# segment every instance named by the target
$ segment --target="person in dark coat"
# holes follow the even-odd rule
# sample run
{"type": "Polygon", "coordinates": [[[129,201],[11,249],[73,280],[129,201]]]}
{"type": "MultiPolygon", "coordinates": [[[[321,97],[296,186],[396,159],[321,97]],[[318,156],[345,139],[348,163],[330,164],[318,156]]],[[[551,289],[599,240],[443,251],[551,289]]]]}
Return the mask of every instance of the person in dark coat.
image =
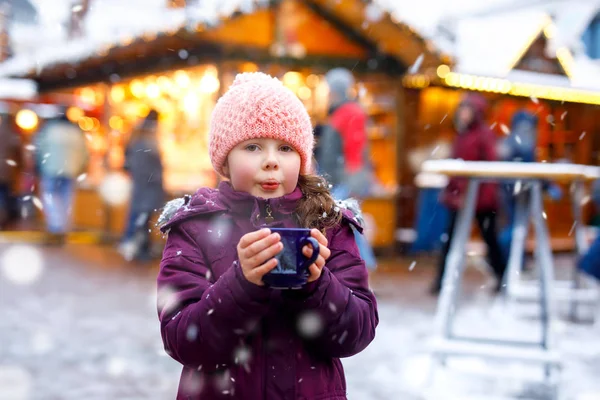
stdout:
{"type": "MultiPolygon", "coordinates": [[[[336,204],[323,178],[311,173],[313,138],[310,118],[300,100],[278,80],[261,73],[245,73],[237,76],[229,89],[218,101],[211,118],[209,153],[214,170],[226,178],[216,189],[201,188],[192,196],[169,202],[158,221],[167,238],[158,276],[158,309],[163,343],[168,354],[183,365],[177,400],[250,399],[318,399],[347,400],[344,372],[340,358],[360,353],[373,340],[378,320],[376,300],[369,288],[367,270],[358,252],[352,228],[363,231],[356,214],[336,204]],[[283,250],[279,235],[269,229],[274,227],[310,229],[310,235],[320,243],[318,258],[307,270],[307,284],[295,290],[278,290],[265,285],[262,278],[279,264],[274,256],[283,250]]],[[[312,257],[312,247],[303,246],[304,256],[312,257]]]]}
{"type": "MultiPolygon", "coordinates": [[[[458,135],[453,144],[452,154],[453,158],[469,161],[494,161],[498,160],[495,134],[486,126],[485,117],[487,102],[483,97],[477,94],[468,94],[460,103],[454,117],[455,128],[458,135]]],[[[502,280],[506,266],[506,262],[499,244],[496,231],[496,212],[498,208],[498,184],[494,182],[482,182],[479,187],[476,208],[476,218],[481,234],[488,248],[488,260],[497,279],[497,290],[501,290],[502,280]]],[[[446,260],[451,244],[455,224],[459,210],[463,207],[468,185],[468,178],[455,177],[450,180],[442,195],[442,201],[450,210],[450,221],[447,233],[449,238],[444,245],[438,267],[438,271],[430,291],[435,294],[439,293],[445,269],[446,260]]]]}
{"type": "Polygon", "coordinates": [[[152,109],[142,123],[135,129],[132,139],[126,149],[124,169],[129,173],[133,183],[133,190],[126,229],[119,250],[127,260],[137,259],[142,260],[151,258],[150,222],[152,214],[164,204],[165,194],[163,187],[163,168],[157,141],[158,113],[152,109]]]}
{"type": "Polygon", "coordinates": [[[17,168],[21,167],[22,162],[21,149],[21,141],[19,137],[10,126],[9,115],[3,113],[0,117],[0,230],[4,229],[5,226],[14,215],[15,207],[13,187],[17,177],[17,168]]]}

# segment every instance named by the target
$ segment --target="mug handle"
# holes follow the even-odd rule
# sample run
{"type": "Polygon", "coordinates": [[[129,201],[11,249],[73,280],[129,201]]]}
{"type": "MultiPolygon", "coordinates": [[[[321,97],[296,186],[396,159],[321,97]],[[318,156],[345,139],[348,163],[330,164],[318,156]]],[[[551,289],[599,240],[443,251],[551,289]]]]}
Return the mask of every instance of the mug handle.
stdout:
{"type": "Polygon", "coordinates": [[[312,245],[313,249],[313,253],[310,259],[307,260],[304,264],[302,268],[306,269],[316,261],[319,255],[320,250],[319,243],[315,238],[311,237],[307,237],[303,242],[302,248],[303,246],[309,243],[312,245]]]}

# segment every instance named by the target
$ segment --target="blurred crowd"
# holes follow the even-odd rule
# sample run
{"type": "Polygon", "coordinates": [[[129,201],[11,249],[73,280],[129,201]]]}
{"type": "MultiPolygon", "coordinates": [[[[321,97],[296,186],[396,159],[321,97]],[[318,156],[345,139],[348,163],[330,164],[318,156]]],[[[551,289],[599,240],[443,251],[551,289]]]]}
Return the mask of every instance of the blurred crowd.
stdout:
{"type": "MultiPolygon", "coordinates": [[[[42,210],[48,244],[62,244],[72,227],[73,204],[77,181],[87,172],[89,157],[84,133],[66,117],[66,108],[44,122],[33,138],[26,144],[12,127],[11,116],[4,113],[0,127],[0,194],[0,229],[10,229],[21,221],[26,221],[36,215],[36,208],[42,210]]],[[[514,112],[508,134],[500,140],[488,126],[485,118],[488,105],[484,97],[472,93],[465,96],[454,112],[453,119],[455,134],[452,142],[441,140],[429,148],[409,154],[409,161],[416,175],[416,184],[420,189],[415,226],[417,235],[412,247],[413,252],[438,250],[441,254],[436,277],[431,287],[432,294],[439,292],[458,210],[462,208],[467,185],[466,179],[452,179],[420,173],[420,164],[428,158],[451,158],[475,161],[535,162],[538,137],[538,117],[526,109],[514,112]]],[[[325,75],[329,90],[327,120],[314,128],[316,144],[314,155],[317,172],[327,177],[337,200],[352,198],[360,200],[368,196],[377,184],[371,163],[367,130],[368,116],[352,95],[356,83],[351,72],[343,68],[334,68],[325,75]]],[[[157,137],[159,113],[152,110],[134,129],[125,150],[124,171],[131,183],[127,220],[117,249],[126,260],[149,260],[159,255],[153,249],[151,236],[153,215],[169,198],[164,188],[163,171],[157,137]]],[[[488,250],[488,262],[497,281],[496,291],[500,289],[510,250],[515,204],[515,183],[485,183],[480,186],[476,210],[477,225],[488,250]]],[[[362,256],[370,270],[376,269],[377,262],[368,236],[355,233],[362,256]]],[[[556,202],[563,197],[561,186],[547,181],[543,186],[547,195],[556,202]]],[[[593,274],[598,274],[590,255],[582,260],[582,267],[593,274]]],[[[600,184],[596,184],[593,199],[600,210],[600,184]]],[[[600,253],[600,243],[591,248],[600,253]]]]}

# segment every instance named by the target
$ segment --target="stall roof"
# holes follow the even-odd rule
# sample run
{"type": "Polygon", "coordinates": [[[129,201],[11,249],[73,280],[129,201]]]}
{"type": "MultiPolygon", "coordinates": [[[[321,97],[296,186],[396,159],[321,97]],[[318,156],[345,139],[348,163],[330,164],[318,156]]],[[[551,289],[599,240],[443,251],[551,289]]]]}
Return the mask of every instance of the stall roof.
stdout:
{"type": "MultiPolygon", "coordinates": [[[[546,52],[549,57],[558,59],[566,72],[571,86],[594,91],[600,90],[600,65],[586,56],[581,37],[591,21],[600,11],[600,0],[564,0],[560,1],[534,2],[529,3],[521,2],[521,6],[495,8],[456,18],[445,22],[450,27],[453,38],[450,52],[456,61],[453,72],[500,78],[509,78],[517,63],[536,38],[543,34],[547,40],[546,52]]],[[[532,79],[535,74],[528,74],[532,79]]]]}
{"type": "MultiPolygon", "coordinates": [[[[56,0],[50,8],[48,2],[37,0],[37,6],[44,16],[37,26],[26,28],[22,26],[15,27],[15,32],[36,41],[40,44],[22,53],[17,50],[16,56],[0,64],[0,76],[19,76],[33,72],[38,72],[48,66],[65,63],[75,63],[84,60],[105,49],[130,44],[134,39],[142,37],[152,38],[162,33],[175,32],[189,24],[217,25],[220,21],[238,11],[249,12],[268,5],[268,0],[203,0],[200,7],[183,9],[177,8],[168,8],[166,0],[130,0],[126,2],[119,0],[99,0],[93,1],[85,21],[85,29],[86,33],[84,37],[67,41],[63,26],[70,9],[70,0],[56,0]],[[51,36],[51,40],[44,40],[44,32],[51,36]],[[143,9],[143,18],[134,16],[139,14],[143,9]]],[[[15,38],[16,43],[22,38],[15,38]]]]}
{"type": "MultiPolygon", "coordinates": [[[[202,0],[198,6],[178,9],[168,8],[166,0],[132,0],[125,2],[118,0],[94,0],[85,21],[86,36],[84,38],[66,41],[66,32],[54,29],[68,17],[70,0],[59,0],[49,8],[48,3],[41,0],[35,0],[39,10],[43,17],[40,26],[26,30],[15,28],[21,35],[38,44],[20,53],[0,65],[0,76],[32,76],[49,67],[61,64],[78,64],[112,48],[125,47],[138,38],[147,38],[152,39],[162,34],[173,34],[179,30],[201,24],[209,28],[217,25],[232,15],[238,13],[249,13],[270,5],[270,0],[202,0]],[[40,35],[40,29],[51,27],[48,34],[40,35]],[[143,9],[143,18],[131,17],[138,14],[143,9]]],[[[389,44],[394,42],[393,38],[384,39],[383,34],[384,30],[362,25],[362,21],[348,12],[350,8],[361,11],[365,6],[361,0],[341,0],[331,7],[331,2],[318,0],[306,0],[306,3],[318,4],[323,10],[331,11],[340,19],[355,26],[358,21],[358,32],[379,45],[384,41],[390,42],[382,47],[387,53],[396,57],[406,65],[412,64],[421,54],[425,54],[425,65],[436,65],[441,62],[435,47],[430,43],[426,43],[417,31],[404,29],[405,25],[397,20],[392,21],[387,14],[381,24],[385,24],[385,28],[394,27],[394,34],[409,37],[402,48],[394,47],[389,44]]]]}

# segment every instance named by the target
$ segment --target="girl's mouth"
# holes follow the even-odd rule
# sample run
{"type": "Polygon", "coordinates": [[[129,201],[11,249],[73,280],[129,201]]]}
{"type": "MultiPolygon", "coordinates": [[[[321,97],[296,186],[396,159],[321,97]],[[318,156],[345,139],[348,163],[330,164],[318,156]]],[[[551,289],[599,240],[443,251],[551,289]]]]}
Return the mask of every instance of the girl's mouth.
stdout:
{"type": "Polygon", "coordinates": [[[268,181],[261,183],[261,185],[262,189],[266,191],[274,191],[278,189],[279,185],[279,183],[275,181],[268,181]]]}

